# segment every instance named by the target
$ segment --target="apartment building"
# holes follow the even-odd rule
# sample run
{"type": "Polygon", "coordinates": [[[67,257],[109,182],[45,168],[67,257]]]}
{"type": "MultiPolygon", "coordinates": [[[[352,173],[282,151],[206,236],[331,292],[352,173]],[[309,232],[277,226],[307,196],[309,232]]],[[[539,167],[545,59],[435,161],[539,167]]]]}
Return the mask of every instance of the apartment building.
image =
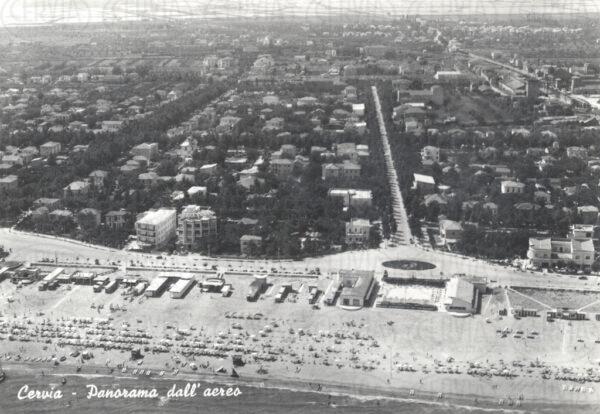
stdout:
{"type": "Polygon", "coordinates": [[[531,266],[538,267],[567,266],[571,265],[584,268],[588,268],[594,263],[595,255],[595,250],[592,238],[576,239],[529,238],[529,248],[527,253],[527,257],[531,266]]]}
{"type": "Polygon", "coordinates": [[[217,234],[217,218],[215,213],[211,210],[207,208],[194,205],[189,205],[184,207],[178,218],[177,236],[179,245],[189,249],[208,239],[209,237],[217,234]]]}
{"type": "Polygon", "coordinates": [[[176,210],[172,209],[161,208],[157,210],[150,210],[139,215],[135,225],[136,232],[139,242],[155,247],[159,247],[163,246],[173,238],[176,234],[176,225],[177,217],[176,210]]]}

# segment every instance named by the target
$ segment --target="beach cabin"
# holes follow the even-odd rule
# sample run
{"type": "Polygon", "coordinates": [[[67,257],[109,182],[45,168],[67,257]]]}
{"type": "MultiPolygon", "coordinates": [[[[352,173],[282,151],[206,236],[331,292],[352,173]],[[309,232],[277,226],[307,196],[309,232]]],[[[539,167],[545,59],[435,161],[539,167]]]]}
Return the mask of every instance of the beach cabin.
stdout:
{"type": "Polygon", "coordinates": [[[292,289],[292,286],[289,284],[285,284],[280,287],[278,292],[276,296],[275,297],[275,302],[277,303],[281,303],[285,301],[285,299],[289,293],[292,289]]]}
{"type": "Polygon", "coordinates": [[[43,290],[47,290],[50,285],[56,280],[58,276],[64,272],[64,268],[59,267],[50,272],[49,274],[45,276],[38,287],[38,290],[43,291],[43,290]]]}
{"type": "Polygon", "coordinates": [[[330,283],[325,292],[323,302],[328,306],[333,306],[335,303],[339,292],[340,284],[338,280],[335,280],[330,283]]]}
{"type": "Polygon", "coordinates": [[[204,292],[222,292],[223,286],[224,288],[225,283],[224,279],[215,277],[216,278],[208,278],[202,281],[201,284],[201,290],[204,292]]]}
{"type": "Polygon", "coordinates": [[[104,288],[105,293],[110,294],[116,291],[119,285],[119,280],[113,280],[104,288]]]}
{"type": "Polygon", "coordinates": [[[133,293],[135,296],[139,296],[143,294],[146,289],[146,287],[149,285],[145,282],[140,282],[134,287],[133,292],[133,293]]]}
{"type": "Polygon", "coordinates": [[[184,297],[194,284],[195,280],[192,278],[182,278],[177,281],[169,290],[172,299],[180,299],[184,297]]]}
{"type": "Polygon", "coordinates": [[[151,281],[145,292],[145,297],[160,297],[164,292],[168,286],[169,278],[162,276],[158,276],[151,281]]]}

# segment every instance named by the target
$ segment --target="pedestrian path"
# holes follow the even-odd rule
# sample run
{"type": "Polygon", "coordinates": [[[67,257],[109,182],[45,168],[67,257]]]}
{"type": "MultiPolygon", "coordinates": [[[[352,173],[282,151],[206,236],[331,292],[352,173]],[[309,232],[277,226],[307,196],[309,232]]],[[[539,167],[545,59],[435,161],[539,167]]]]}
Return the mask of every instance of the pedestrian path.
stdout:
{"type": "Polygon", "coordinates": [[[389,183],[392,200],[393,217],[396,224],[396,232],[391,237],[391,242],[401,245],[406,245],[410,243],[412,236],[401,192],[399,187],[399,183],[387,134],[384,118],[382,113],[380,100],[376,86],[372,86],[372,92],[375,105],[380,133],[383,144],[384,157],[386,165],[386,171],[389,183]]]}

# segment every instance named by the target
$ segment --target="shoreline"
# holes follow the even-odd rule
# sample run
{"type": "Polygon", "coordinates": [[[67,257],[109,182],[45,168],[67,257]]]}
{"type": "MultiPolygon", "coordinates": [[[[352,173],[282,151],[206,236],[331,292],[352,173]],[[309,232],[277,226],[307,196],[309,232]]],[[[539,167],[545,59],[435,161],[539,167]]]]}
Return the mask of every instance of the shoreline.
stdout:
{"type": "MultiPolygon", "coordinates": [[[[153,374],[149,376],[118,372],[99,372],[109,370],[106,366],[95,364],[84,364],[80,372],[74,372],[75,364],[64,363],[45,371],[40,363],[4,361],[2,366],[7,374],[7,381],[11,381],[11,372],[15,373],[15,379],[29,375],[38,378],[48,377],[113,379],[112,383],[119,380],[147,382],[156,381],[163,382],[201,382],[207,385],[214,384],[239,387],[244,387],[307,393],[314,393],[336,397],[345,397],[364,402],[373,402],[385,400],[393,402],[401,402],[486,411],[498,411],[520,413],[530,412],[534,408],[544,407],[545,412],[553,412],[565,407],[582,409],[598,405],[588,401],[573,402],[560,399],[533,398],[528,397],[520,401],[517,399],[509,400],[502,398],[504,404],[498,404],[499,396],[455,393],[445,390],[440,390],[442,397],[436,392],[415,389],[408,387],[375,387],[362,384],[356,384],[319,380],[313,381],[270,374],[264,377],[243,374],[238,378],[212,373],[185,371],[175,375],[168,373],[161,377],[155,374],[161,369],[154,366],[145,366],[143,370],[152,370],[153,374]],[[313,384],[319,387],[313,389],[313,384]],[[40,370],[45,373],[42,377],[40,370]],[[414,395],[409,394],[414,390],[414,395]]],[[[472,382],[480,381],[475,377],[471,377],[472,382]]]]}

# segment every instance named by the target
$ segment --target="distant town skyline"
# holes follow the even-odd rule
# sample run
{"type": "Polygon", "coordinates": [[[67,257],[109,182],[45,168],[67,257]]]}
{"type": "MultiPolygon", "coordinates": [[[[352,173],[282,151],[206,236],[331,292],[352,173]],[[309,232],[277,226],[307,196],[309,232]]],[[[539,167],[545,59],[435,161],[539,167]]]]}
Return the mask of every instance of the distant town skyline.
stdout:
{"type": "Polygon", "coordinates": [[[9,26],[57,24],[62,23],[86,23],[116,21],[157,20],[162,19],[248,17],[302,16],[347,15],[374,16],[435,15],[518,14],[549,14],[596,13],[600,12],[600,1],[596,0],[476,0],[352,0],[348,1],[334,0],[219,0],[215,1],[199,0],[60,0],[56,1],[38,0],[0,0],[0,25],[9,26]]]}

